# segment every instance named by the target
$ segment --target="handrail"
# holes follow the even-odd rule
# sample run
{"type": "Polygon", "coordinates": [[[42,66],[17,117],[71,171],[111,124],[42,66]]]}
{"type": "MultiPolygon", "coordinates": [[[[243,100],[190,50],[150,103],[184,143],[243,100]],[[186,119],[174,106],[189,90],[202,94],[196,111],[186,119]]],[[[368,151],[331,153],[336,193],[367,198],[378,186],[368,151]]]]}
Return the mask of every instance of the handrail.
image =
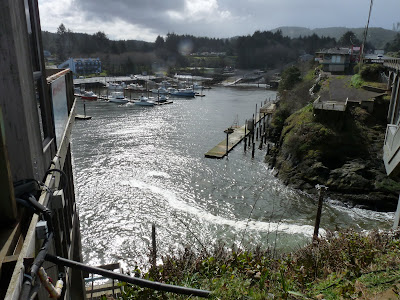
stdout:
{"type": "Polygon", "coordinates": [[[79,269],[83,271],[100,275],[113,279],[116,279],[125,282],[140,286],[162,291],[176,293],[176,294],[191,295],[199,297],[207,298],[211,295],[211,291],[204,290],[184,287],[161,283],[130,276],[95,267],[85,265],[85,264],[71,260],[49,254],[47,254],[45,259],[55,264],[79,269]]]}

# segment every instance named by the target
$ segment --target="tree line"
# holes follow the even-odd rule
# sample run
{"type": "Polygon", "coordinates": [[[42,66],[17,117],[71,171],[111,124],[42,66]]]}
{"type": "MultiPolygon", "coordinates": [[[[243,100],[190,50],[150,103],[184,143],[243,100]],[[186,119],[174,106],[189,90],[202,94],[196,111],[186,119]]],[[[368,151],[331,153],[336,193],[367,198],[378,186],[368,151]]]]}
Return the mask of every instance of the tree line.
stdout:
{"type": "MultiPolygon", "coordinates": [[[[58,62],[63,62],[69,57],[99,57],[105,70],[111,75],[122,75],[140,73],[144,71],[152,73],[160,70],[173,72],[177,69],[188,67],[223,67],[228,66],[246,69],[255,68],[264,70],[281,68],[287,64],[296,61],[303,54],[313,54],[320,49],[341,46],[360,45],[361,43],[350,30],[338,40],[330,37],[321,37],[315,34],[308,36],[293,38],[283,36],[281,31],[274,32],[266,31],[257,31],[250,35],[224,39],[220,38],[198,37],[190,35],[180,35],[173,33],[168,33],[166,37],[158,36],[154,43],[134,40],[110,40],[105,33],[100,31],[94,34],[75,33],[61,24],[56,33],[43,32],[42,36],[44,48],[55,54],[58,62]],[[220,53],[219,57],[210,58],[194,57],[192,53],[203,53],[206,52],[220,53]]],[[[392,44],[387,45],[387,49],[399,49],[400,33],[392,44]]]]}

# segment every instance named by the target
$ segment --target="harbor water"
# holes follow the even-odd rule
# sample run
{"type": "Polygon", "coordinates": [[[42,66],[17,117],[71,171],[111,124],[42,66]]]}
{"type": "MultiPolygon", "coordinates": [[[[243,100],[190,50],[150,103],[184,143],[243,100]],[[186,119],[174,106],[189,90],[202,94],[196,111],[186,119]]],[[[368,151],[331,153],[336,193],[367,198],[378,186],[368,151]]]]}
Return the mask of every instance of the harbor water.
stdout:
{"type": "MultiPolygon", "coordinates": [[[[81,224],[83,255],[84,261],[91,265],[119,262],[130,270],[136,265],[143,267],[147,266],[151,243],[151,223],[156,225],[158,253],[159,257],[189,246],[199,250],[203,247],[211,247],[219,240],[230,246],[234,244],[243,247],[260,246],[281,251],[293,251],[311,241],[316,213],[317,200],[283,185],[264,161],[265,151],[256,149],[255,158],[251,159],[251,151],[244,152],[242,143],[229,153],[229,157],[219,160],[205,158],[204,154],[225,138],[224,130],[233,123],[237,115],[240,126],[255,113],[255,107],[265,100],[275,99],[275,92],[255,87],[245,89],[218,87],[202,92],[207,96],[188,99],[173,99],[173,104],[151,107],[138,107],[131,104],[120,105],[103,101],[85,102],[86,112],[93,119],[75,122],[72,138],[73,169],[77,202],[81,224]]],[[[357,230],[388,229],[392,224],[393,213],[381,213],[355,208],[347,208],[328,196],[323,208],[320,232],[342,228],[353,228],[357,230]]],[[[78,113],[83,113],[83,101],[78,99],[78,113]]]]}

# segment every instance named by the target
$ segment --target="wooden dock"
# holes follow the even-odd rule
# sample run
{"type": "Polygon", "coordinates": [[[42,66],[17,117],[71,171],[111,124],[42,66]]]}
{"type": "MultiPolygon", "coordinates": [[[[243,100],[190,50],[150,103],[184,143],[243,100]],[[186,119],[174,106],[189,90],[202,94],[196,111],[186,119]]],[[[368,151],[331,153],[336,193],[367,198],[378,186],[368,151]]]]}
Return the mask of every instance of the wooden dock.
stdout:
{"type": "MultiPolygon", "coordinates": [[[[237,128],[232,128],[234,129],[233,133],[229,134],[228,135],[228,152],[232,150],[238,143],[244,139],[245,135],[249,135],[249,130],[246,130],[246,134],[245,131],[245,126],[244,126],[237,128]]],[[[227,142],[225,138],[224,140],[217,145],[206,153],[204,157],[211,158],[222,158],[227,155],[227,142]]]]}
{"type": "MultiPolygon", "coordinates": [[[[246,124],[242,126],[237,128],[233,128],[233,132],[231,134],[227,134],[228,142],[226,138],[206,153],[205,154],[205,158],[213,158],[220,159],[224,157],[238,144],[247,136],[250,135],[250,131],[246,128],[246,124]]],[[[269,102],[260,108],[259,114],[255,115],[254,130],[255,130],[257,124],[264,120],[265,117],[272,114],[276,108],[276,104],[272,103],[273,102],[269,102]]]]}

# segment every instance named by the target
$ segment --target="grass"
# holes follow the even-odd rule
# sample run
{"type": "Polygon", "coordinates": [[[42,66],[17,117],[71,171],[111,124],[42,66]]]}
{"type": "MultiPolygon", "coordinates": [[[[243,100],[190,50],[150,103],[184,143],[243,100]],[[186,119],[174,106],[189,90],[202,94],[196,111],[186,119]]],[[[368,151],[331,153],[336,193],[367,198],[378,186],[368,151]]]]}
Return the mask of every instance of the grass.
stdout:
{"type": "Polygon", "coordinates": [[[361,75],[357,74],[356,74],[351,77],[351,85],[355,88],[361,88],[364,84],[365,86],[365,82],[361,77],[361,75]]]}
{"type": "MultiPolygon", "coordinates": [[[[314,299],[318,297],[325,299],[369,299],[384,292],[394,293],[400,280],[400,245],[398,232],[371,232],[366,234],[353,231],[330,233],[317,243],[311,244],[294,252],[273,256],[271,249],[239,249],[220,244],[210,250],[197,253],[187,248],[182,252],[175,255],[162,258],[163,264],[144,273],[143,277],[149,279],[166,283],[209,290],[213,293],[210,299],[314,299]]],[[[124,284],[125,293],[121,299],[195,299],[195,297],[184,296],[144,289],[124,284]]]]}

